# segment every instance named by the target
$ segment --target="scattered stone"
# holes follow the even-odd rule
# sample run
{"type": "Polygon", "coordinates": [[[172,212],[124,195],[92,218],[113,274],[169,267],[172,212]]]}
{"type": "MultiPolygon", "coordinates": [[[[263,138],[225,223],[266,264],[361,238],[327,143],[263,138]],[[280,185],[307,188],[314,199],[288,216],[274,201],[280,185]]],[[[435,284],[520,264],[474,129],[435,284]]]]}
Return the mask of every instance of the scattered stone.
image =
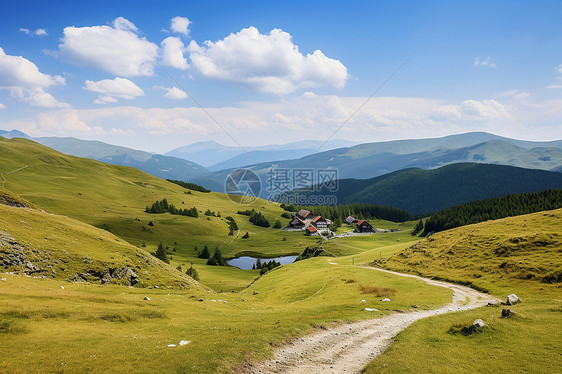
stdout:
{"type": "Polygon", "coordinates": [[[247,300],[246,299],[242,299],[243,302],[247,302],[247,300]]]}
{"type": "Polygon", "coordinates": [[[198,299],[199,302],[203,302],[205,300],[201,298],[198,299]]]}
{"type": "Polygon", "coordinates": [[[495,300],[491,301],[490,300],[487,304],[488,307],[498,307],[499,301],[495,300]]]}
{"type": "Polygon", "coordinates": [[[482,319],[477,319],[473,322],[472,326],[477,330],[482,328],[486,325],[485,324],[482,319]]]}
{"type": "Polygon", "coordinates": [[[416,309],[419,308],[419,305],[412,305],[411,307],[416,309]]]}
{"type": "Polygon", "coordinates": [[[258,295],[259,293],[260,292],[254,291],[253,290],[253,295],[258,295]]]}
{"type": "Polygon", "coordinates": [[[158,289],[159,287],[160,286],[154,285],[154,289],[158,289]]]}
{"type": "Polygon", "coordinates": [[[168,344],[167,347],[176,347],[176,344],[168,344]]]}
{"type": "Polygon", "coordinates": [[[365,311],[380,311],[378,309],[374,308],[365,308],[365,311]]]}
{"type": "Polygon", "coordinates": [[[179,343],[180,346],[184,346],[190,343],[191,343],[191,341],[183,340],[182,339],[179,343]]]}
{"type": "Polygon", "coordinates": [[[366,300],[364,299],[359,302],[363,303],[366,303],[366,300]]]}
{"type": "Polygon", "coordinates": [[[36,265],[31,262],[27,261],[25,265],[26,268],[28,273],[33,273],[42,271],[43,270],[36,265]]]}
{"type": "Polygon", "coordinates": [[[61,285],[60,288],[64,290],[64,286],[61,285]]]}
{"type": "Polygon", "coordinates": [[[385,302],[389,302],[392,301],[388,298],[383,298],[379,301],[385,302]]]}
{"type": "Polygon", "coordinates": [[[152,300],[147,296],[143,299],[148,301],[152,300]]]}
{"type": "Polygon", "coordinates": [[[521,300],[518,296],[514,294],[509,294],[507,298],[507,305],[514,305],[521,302],[521,300]]]}
{"type": "Polygon", "coordinates": [[[501,317],[504,318],[510,318],[514,316],[516,314],[510,309],[502,309],[501,317]]]}
{"type": "Polygon", "coordinates": [[[5,278],[1,278],[0,281],[7,281],[7,278],[3,277],[5,278]]]}

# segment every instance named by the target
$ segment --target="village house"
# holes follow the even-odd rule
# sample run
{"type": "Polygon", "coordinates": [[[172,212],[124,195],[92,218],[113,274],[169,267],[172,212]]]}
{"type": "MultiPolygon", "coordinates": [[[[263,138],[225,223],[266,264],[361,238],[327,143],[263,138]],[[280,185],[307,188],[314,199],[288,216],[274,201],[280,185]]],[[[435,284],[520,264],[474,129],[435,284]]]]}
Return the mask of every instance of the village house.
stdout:
{"type": "Polygon", "coordinates": [[[297,213],[297,217],[304,220],[307,219],[311,218],[311,212],[307,210],[302,209],[297,213]]]}
{"type": "Polygon", "coordinates": [[[354,232],[359,233],[373,233],[375,230],[372,225],[368,222],[364,220],[359,220],[356,225],[357,225],[355,230],[354,231],[354,232]]]}
{"type": "Polygon", "coordinates": [[[305,224],[300,218],[296,217],[294,217],[292,221],[289,224],[287,228],[292,229],[296,229],[300,230],[304,229],[306,225],[305,224]]]}
{"type": "Polygon", "coordinates": [[[306,228],[306,235],[312,236],[313,235],[318,235],[319,233],[317,229],[313,226],[310,226],[306,228]]]}
{"type": "Polygon", "coordinates": [[[345,222],[349,225],[351,225],[359,221],[355,218],[351,216],[348,216],[345,220],[345,222]]]}
{"type": "Polygon", "coordinates": [[[316,216],[316,217],[312,219],[311,224],[318,229],[326,229],[329,227],[328,220],[324,218],[321,216],[316,216]]]}

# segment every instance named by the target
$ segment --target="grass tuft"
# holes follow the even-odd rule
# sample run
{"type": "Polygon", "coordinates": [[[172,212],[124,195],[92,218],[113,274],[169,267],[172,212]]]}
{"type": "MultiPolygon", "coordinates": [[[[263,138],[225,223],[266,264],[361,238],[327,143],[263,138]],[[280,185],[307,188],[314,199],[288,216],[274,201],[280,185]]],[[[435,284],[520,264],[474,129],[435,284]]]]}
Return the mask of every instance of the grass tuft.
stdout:
{"type": "Polygon", "coordinates": [[[366,294],[372,294],[378,297],[385,297],[392,296],[396,294],[396,292],[394,289],[376,286],[368,285],[360,285],[360,289],[361,293],[366,294]]]}

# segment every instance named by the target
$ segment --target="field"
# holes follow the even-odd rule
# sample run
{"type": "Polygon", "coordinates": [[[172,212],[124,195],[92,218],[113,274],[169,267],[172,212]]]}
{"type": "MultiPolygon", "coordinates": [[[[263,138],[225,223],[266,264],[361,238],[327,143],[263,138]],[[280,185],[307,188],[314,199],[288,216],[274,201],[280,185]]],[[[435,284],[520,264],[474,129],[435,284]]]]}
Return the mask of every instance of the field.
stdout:
{"type": "Polygon", "coordinates": [[[0,140],[0,252],[8,259],[17,250],[26,255],[25,261],[13,261],[0,276],[0,373],[57,372],[229,372],[248,362],[270,357],[274,348],[294,337],[339,322],[360,320],[412,309],[412,304],[437,308],[451,301],[451,291],[416,280],[370,270],[360,265],[372,263],[387,268],[466,283],[502,298],[514,291],[524,302],[512,308],[519,314],[513,319],[500,319],[501,308],[485,308],[420,320],[400,334],[387,352],[370,363],[366,372],[428,372],[428,364],[434,372],[511,371],[555,372],[560,365],[560,330],[552,327],[562,325],[560,282],[562,235],[562,210],[492,221],[442,232],[424,240],[409,234],[416,222],[396,223],[372,220],[373,226],[402,231],[329,240],[253,225],[237,210],[259,209],[272,224],[284,212],[278,205],[259,200],[246,207],[223,194],[192,191],[132,169],[64,155],[27,140],[0,140]],[[281,266],[259,278],[259,271],[206,265],[197,255],[206,244],[212,252],[217,246],[227,259],[244,253],[267,257],[301,253],[307,246],[322,246],[328,255],[281,266]],[[103,285],[94,277],[83,283],[75,274],[97,274],[110,269],[130,269],[138,275],[138,282],[132,288],[127,277],[103,285]],[[164,198],[178,207],[197,207],[199,217],[144,213],[145,207],[164,198]],[[449,328],[468,323],[481,317],[489,327],[483,333],[467,337],[448,333],[449,328]],[[160,242],[168,248],[169,266],[146,252],[154,252],[160,242]],[[381,297],[369,292],[380,288],[392,289],[391,302],[381,302],[381,297]],[[183,273],[192,263],[201,280],[197,283],[183,273]],[[226,216],[234,217],[240,229],[230,236],[226,216]],[[26,265],[27,260],[42,268],[39,272],[26,265]],[[221,216],[204,216],[207,208],[221,216]],[[240,238],[248,231],[250,239],[240,238]]]}
{"type": "Polygon", "coordinates": [[[421,242],[414,248],[410,248],[375,264],[391,269],[472,284],[504,299],[508,294],[515,293],[524,301],[510,308],[518,314],[513,318],[501,318],[501,308],[490,307],[419,321],[400,334],[386,353],[373,361],[367,368],[367,373],[405,373],[421,371],[439,373],[466,372],[534,372],[549,373],[560,372],[562,343],[562,290],[559,277],[562,264],[562,209],[544,212],[492,221],[445,231],[421,242]],[[477,318],[483,319],[488,327],[483,333],[470,336],[454,335],[447,332],[453,326],[469,324],[477,318]]]}

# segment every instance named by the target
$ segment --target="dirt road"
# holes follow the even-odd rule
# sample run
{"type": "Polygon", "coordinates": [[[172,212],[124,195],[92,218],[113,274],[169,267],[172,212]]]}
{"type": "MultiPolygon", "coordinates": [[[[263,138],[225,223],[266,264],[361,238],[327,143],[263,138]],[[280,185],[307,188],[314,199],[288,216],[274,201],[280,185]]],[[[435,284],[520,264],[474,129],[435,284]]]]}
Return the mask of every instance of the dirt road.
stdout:
{"type": "Polygon", "coordinates": [[[422,280],[429,284],[448,288],[453,290],[453,299],[451,303],[438,309],[428,310],[416,310],[404,313],[397,313],[385,316],[381,318],[345,324],[326,330],[321,330],[295,340],[288,344],[276,349],[273,359],[246,367],[243,373],[297,373],[301,374],[324,373],[359,373],[368,362],[385,351],[396,335],[416,320],[446,313],[472,309],[485,305],[494,298],[467,287],[424,278],[413,275],[400,273],[369,267],[372,271],[381,271],[422,280]]]}

